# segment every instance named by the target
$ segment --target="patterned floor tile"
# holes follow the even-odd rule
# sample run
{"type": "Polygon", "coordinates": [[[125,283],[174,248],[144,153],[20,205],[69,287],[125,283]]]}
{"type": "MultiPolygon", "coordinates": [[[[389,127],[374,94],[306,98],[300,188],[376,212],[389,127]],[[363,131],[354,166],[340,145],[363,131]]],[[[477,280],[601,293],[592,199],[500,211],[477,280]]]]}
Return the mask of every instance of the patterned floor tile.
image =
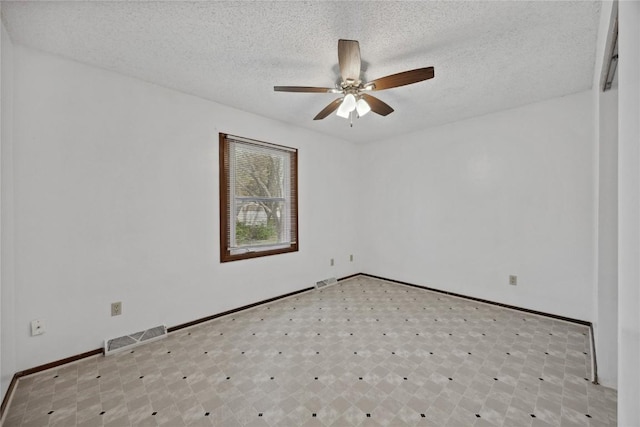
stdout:
{"type": "Polygon", "coordinates": [[[312,291],[172,333],[166,339],[106,357],[94,357],[20,379],[5,421],[6,426],[261,426],[531,426],[616,425],[616,391],[590,383],[590,339],[587,327],[366,277],[359,276],[319,290],[312,291]]]}

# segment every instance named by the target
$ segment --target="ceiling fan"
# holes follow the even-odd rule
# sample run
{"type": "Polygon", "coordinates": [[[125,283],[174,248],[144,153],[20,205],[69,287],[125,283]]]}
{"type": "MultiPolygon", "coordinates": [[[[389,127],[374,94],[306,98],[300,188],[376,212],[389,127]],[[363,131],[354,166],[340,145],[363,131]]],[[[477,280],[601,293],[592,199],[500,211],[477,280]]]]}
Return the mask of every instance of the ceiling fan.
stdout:
{"type": "Polygon", "coordinates": [[[361,63],[360,50],[358,41],[339,39],[338,44],[338,58],[341,77],[341,83],[334,88],[299,86],[274,86],[274,91],[291,92],[322,93],[338,93],[343,95],[339,98],[334,100],[315,116],[314,121],[323,119],[336,110],[338,116],[352,120],[354,113],[361,117],[371,111],[380,115],[386,116],[394,111],[389,105],[368,93],[369,92],[393,88],[411,84],[430,79],[434,77],[434,67],[428,67],[411,70],[383,77],[364,83],[361,79],[361,63]]]}

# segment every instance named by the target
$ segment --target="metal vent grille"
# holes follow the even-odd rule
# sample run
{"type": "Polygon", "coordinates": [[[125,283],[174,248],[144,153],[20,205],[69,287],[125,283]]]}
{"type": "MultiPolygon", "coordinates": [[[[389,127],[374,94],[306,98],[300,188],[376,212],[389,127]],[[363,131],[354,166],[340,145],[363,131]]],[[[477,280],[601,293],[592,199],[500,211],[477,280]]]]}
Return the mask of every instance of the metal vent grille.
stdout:
{"type": "Polygon", "coordinates": [[[105,355],[125,350],[139,345],[143,343],[157,340],[167,336],[167,328],[163,324],[146,330],[111,339],[105,340],[104,351],[105,355]]]}
{"type": "Polygon", "coordinates": [[[320,281],[316,283],[316,288],[319,289],[323,287],[331,285],[337,283],[337,279],[334,277],[330,277],[332,278],[325,279],[320,281]]]}

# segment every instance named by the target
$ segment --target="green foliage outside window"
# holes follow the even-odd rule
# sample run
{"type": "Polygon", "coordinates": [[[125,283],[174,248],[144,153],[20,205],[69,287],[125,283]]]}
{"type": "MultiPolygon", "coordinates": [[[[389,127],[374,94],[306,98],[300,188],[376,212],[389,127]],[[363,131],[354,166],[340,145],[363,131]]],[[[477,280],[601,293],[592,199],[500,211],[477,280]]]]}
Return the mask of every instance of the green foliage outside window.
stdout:
{"type": "Polygon", "coordinates": [[[247,224],[237,221],[236,224],[236,242],[240,245],[254,244],[257,242],[262,242],[266,243],[273,242],[277,242],[278,233],[276,228],[272,225],[270,226],[266,224],[254,224],[256,225],[247,224]]]}

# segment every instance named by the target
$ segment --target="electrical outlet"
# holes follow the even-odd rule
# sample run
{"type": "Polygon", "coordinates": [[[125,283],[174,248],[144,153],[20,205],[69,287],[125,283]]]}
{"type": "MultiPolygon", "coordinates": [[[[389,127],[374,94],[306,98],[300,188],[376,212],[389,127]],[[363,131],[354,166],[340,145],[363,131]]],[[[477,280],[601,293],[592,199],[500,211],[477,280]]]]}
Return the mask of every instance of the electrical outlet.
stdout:
{"type": "Polygon", "coordinates": [[[349,260],[350,258],[350,262],[353,262],[354,260],[354,256],[355,255],[351,254],[349,260]]]}
{"type": "Polygon", "coordinates": [[[510,275],[509,278],[509,284],[513,286],[516,286],[517,284],[517,276],[515,275],[510,275]]]}
{"type": "Polygon", "coordinates": [[[44,328],[44,324],[42,320],[33,320],[30,325],[31,327],[31,336],[35,336],[44,334],[45,330],[44,328]]]}
{"type": "Polygon", "coordinates": [[[111,304],[111,316],[117,316],[122,314],[122,303],[120,302],[115,302],[111,304]]]}
{"type": "Polygon", "coordinates": [[[330,266],[334,266],[334,258],[331,258],[330,261],[330,266]]]}

